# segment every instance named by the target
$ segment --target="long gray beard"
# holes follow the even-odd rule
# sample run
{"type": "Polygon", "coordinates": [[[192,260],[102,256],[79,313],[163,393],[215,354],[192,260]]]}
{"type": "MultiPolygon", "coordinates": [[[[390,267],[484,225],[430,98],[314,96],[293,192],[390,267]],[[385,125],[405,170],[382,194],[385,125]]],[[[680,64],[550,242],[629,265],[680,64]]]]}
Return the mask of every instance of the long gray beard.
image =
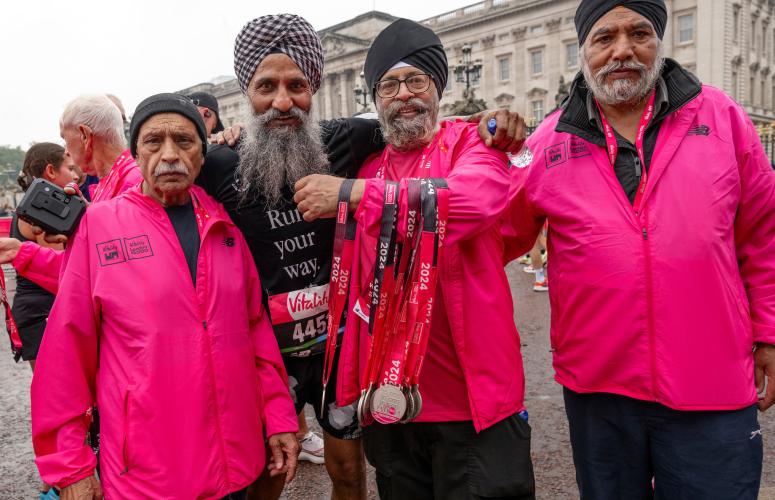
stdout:
{"type": "Polygon", "coordinates": [[[588,64],[582,57],[582,70],[587,86],[599,102],[610,105],[636,104],[642,101],[654,88],[661,74],[664,64],[661,44],[657,56],[651,69],[638,62],[613,62],[598,70],[593,76],[588,64]],[[611,72],[623,68],[635,70],[640,74],[638,80],[623,79],[617,80],[610,84],[606,83],[606,78],[611,72]]]}
{"type": "Polygon", "coordinates": [[[237,171],[241,193],[241,203],[253,197],[258,196],[265,198],[267,207],[277,207],[283,196],[283,189],[287,186],[292,188],[297,181],[308,175],[318,173],[328,173],[329,159],[322,143],[320,126],[316,118],[294,106],[288,113],[281,113],[273,108],[262,114],[253,114],[249,120],[242,140],[238,149],[240,159],[237,171]],[[300,126],[267,127],[270,121],[281,116],[294,116],[302,122],[300,126]]]}
{"type": "Polygon", "coordinates": [[[437,99],[430,106],[416,96],[406,101],[395,101],[383,108],[379,105],[378,116],[383,136],[386,142],[401,150],[412,150],[425,145],[435,129],[439,110],[437,99]],[[415,117],[407,119],[400,116],[398,111],[405,106],[414,106],[419,113],[415,117]]]}

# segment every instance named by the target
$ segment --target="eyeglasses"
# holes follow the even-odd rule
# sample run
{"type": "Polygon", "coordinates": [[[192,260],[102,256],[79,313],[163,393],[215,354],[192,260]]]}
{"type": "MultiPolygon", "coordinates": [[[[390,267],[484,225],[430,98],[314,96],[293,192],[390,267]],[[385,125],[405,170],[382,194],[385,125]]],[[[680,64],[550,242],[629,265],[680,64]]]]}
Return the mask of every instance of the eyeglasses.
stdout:
{"type": "Polygon", "coordinates": [[[419,94],[427,91],[430,87],[431,82],[433,78],[431,74],[416,74],[404,79],[390,78],[377,82],[375,85],[377,95],[382,98],[392,98],[399,94],[401,83],[404,83],[409,91],[414,94],[419,94]]]}

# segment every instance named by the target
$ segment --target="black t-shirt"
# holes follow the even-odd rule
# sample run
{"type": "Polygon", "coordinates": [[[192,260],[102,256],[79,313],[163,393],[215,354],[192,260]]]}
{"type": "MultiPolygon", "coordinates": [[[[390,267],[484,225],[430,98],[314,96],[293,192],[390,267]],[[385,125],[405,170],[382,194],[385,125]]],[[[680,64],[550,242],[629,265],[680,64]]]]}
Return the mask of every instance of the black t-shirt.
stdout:
{"type": "MultiPolygon", "coordinates": [[[[287,186],[283,192],[283,198],[278,206],[267,208],[264,199],[260,194],[251,194],[243,202],[236,173],[239,157],[234,150],[225,146],[213,146],[208,151],[205,162],[197,183],[223,205],[246,239],[258,270],[264,292],[263,300],[270,314],[278,343],[284,355],[303,356],[322,352],[327,330],[327,287],[330,277],[334,229],[334,219],[320,219],[311,223],[305,222],[296,208],[291,187],[287,186]]],[[[353,118],[322,122],[323,142],[329,154],[331,174],[344,177],[354,177],[367,158],[384,147],[377,121],[353,118]]]]}
{"type": "Polygon", "coordinates": [[[200,245],[200,238],[192,202],[179,206],[165,207],[166,212],[174,229],[179,241],[187,263],[194,286],[196,283],[196,278],[197,262],[200,245]]]}

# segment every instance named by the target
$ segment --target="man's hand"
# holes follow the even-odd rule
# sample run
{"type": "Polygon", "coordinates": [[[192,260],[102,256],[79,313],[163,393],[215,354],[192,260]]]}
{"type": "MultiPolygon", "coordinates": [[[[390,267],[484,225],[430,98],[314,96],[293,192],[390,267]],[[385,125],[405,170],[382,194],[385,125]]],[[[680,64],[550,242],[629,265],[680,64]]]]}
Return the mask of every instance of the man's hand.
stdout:
{"type": "Polygon", "coordinates": [[[755,368],[755,381],[757,392],[759,395],[758,407],[760,411],[764,412],[775,403],[775,346],[767,344],[758,344],[754,354],[755,368]]]}
{"type": "Polygon", "coordinates": [[[12,262],[15,258],[21,246],[21,241],[17,239],[5,237],[0,239],[0,264],[6,264],[12,262]]]}
{"type": "Polygon", "coordinates": [[[243,123],[237,123],[232,126],[227,128],[210,137],[210,143],[215,144],[226,144],[230,147],[233,147],[237,142],[241,132],[245,127],[243,123]]]}
{"type": "Polygon", "coordinates": [[[62,489],[60,495],[60,500],[103,500],[103,494],[101,486],[95,476],[92,475],[68,486],[62,489]]]}
{"type": "Polygon", "coordinates": [[[271,477],[287,474],[285,480],[286,484],[291,482],[295,476],[300,448],[295,433],[281,433],[270,436],[268,442],[271,453],[271,461],[268,465],[271,477]]]}
{"type": "Polygon", "coordinates": [[[470,116],[467,121],[473,123],[478,123],[478,131],[481,138],[488,147],[493,147],[503,152],[515,154],[521,150],[526,138],[526,127],[523,118],[517,113],[505,109],[484,111],[470,116]],[[496,118],[496,130],[493,136],[488,130],[488,123],[492,118],[496,118]]]}
{"type": "MultiPolygon", "coordinates": [[[[312,174],[301,179],[294,186],[295,193],[294,200],[305,221],[311,222],[319,218],[328,218],[336,216],[340,188],[345,179],[329,175],[312,174]]],[[[364,180],[356,180],[353,185],[349,202],[350,211],[356,209],[362,197],[365,184],[364,180]]]]}

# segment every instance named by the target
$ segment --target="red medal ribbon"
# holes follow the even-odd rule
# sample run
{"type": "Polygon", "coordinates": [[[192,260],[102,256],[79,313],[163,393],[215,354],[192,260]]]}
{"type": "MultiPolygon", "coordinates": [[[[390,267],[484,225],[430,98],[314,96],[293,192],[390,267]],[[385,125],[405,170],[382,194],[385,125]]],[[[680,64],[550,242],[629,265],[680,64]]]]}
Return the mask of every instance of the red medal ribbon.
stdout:
{"type": "Polygon", "coordinates": [[[335,231],[334,247],[330,281],[327,323],[327,333],[323,377],[323,403],[321,403],[321,413],[323,412],[325,397],[325,389],[331,376],[338,338],[338,332],[346,303],[354,252],[354,242],[356,230],[356,220],[349,215],[349,202],[354,180],[349,179],[344,181],[340,189],[335,231]]]}
{"type": "Polygon", "coordinates": [[[11,349],[14,356],[15,362],[19,360],[21,356],[22,343],[17,326],[11,312],[11,307],[7,297],[6,286],[4,271],[0,268],[0,300],[3,304],[5,312],[5,322],[11,345],[11,349]]]}
{"type": "MultiPolygon", "coordinates": [[[[645,131],[654,113],[656,91],[652,91],[646,106],[641,117],[636,135],[635,145],[641,165],[641,176],[633,206],[636,213],[639,212],[642,199],[646,189],[648,181],[648,176],[645,159],[644,144],[645,131]]],[[[614,130],[606,118],[602,108],[597,100],[595,100],[600,116],[606,142],[609,159],[610,163],[614,168],[618,154],[618,145],[614,130]]]]}

